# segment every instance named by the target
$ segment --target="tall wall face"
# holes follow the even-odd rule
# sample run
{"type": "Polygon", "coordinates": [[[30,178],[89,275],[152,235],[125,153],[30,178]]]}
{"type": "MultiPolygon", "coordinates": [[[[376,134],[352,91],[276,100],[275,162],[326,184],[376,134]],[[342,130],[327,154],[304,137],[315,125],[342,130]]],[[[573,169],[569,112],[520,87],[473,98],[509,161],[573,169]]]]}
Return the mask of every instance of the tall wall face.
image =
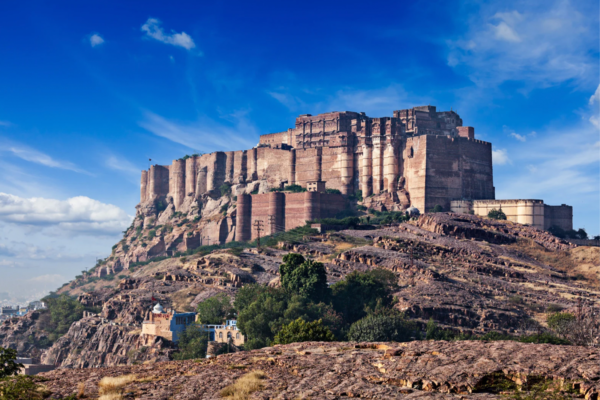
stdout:
{"type": "Polygon", "coordinates": [[[274,233],[295,228],[305,225],[306,221],[324,218],[333,218],[342,210],[346,208],[346,202],[343,196],[339,194],[327,194],[315,192],[305,192],[303,193],[272,193],[252,195],[244,195],[243,199],[238,198],[237,216],[238,222],[236,233],[236,240],[253,240],[257,238],[259,233],[257,227],[260,227],[260,237],[274,233]],[[251,226],[251,232],[248,231],[251,226]]]}
{"type": "Polygon", "coordinates": [[[177,210],[188,197],[196,198],[210,191],[216,194],[223,183],[236,184],[264,179],[269,187],[278,187],[283,184],[296,184],[306,187],[309,181],[325,181],[327,188],[338,189],[344,195],[354,194],[358,190],[362,190],[364,196],[382,193],[394,193],[400,189],[404,194],[403,206],[412,205],[424,211],[438,204],[449,210],[451,200],[468,199],[494,199],[494,194],[491,157],[491,144],[474,139],[474,128],[462,127],[462,121],[456,112],[438,112],[432,105],[396,111],[393,117],[371,118],[362,113],[350,112],[333,112],[313,116],[308,114],[297,117],[294,129],[261,136],[259,147],[248,150],[229,152],[218,152],[175,161],[169,166],[155,166],[142,173],[140,194],[142,203],[171,196],[177,210]]]}
{"type": "Polygon", "coordinates": [[[544,229],[548,229],[553,226],[557,226],[565,230],[569,230],[573,229],[573,207],[563,204],[559,206],[544,205],[544,229]]]}

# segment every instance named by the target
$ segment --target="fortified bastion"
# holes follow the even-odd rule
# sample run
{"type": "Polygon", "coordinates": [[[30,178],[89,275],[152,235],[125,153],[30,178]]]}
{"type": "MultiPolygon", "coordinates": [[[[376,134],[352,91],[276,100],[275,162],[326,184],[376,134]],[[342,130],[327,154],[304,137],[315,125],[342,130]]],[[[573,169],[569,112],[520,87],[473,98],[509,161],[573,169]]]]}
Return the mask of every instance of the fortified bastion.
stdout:
{"type": "Polygon", "coordinates": [[[155,165],[141,173],[141,204],[171,201],[176,211],[206,194],[217,195],[222,184],[243,185],[260,181],[262,194],[270,189],[295,184],[306,188],[309,182],[324,182],[327,189],[337,189],[344,195],[356,194],[360,189],[362,196],[385,195],[401,210],[413,206],[423,211],[440,205],[449,211],[451,200],[495,199],[491,143],[475,139],[473,127],[465,127],[456,111],[437,111],[435,106],[420,106],[409,109],[394,111],[392,117],[372,118],[357,112],[332,112],[316,115],[304,114],[296,118],[295,127],[282,132],[261,135],[258,146],[248,150],[210,153],[172,161],[172,165],[155,165]]]}

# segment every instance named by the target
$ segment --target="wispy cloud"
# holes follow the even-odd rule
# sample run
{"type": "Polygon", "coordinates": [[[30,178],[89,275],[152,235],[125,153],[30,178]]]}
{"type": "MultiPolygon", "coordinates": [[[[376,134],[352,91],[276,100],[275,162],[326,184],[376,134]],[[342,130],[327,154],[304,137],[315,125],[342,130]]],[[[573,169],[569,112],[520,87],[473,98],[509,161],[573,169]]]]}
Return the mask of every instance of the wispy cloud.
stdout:
{"type": "Polygon", "coordinates": [[[100,45],[104,43],[106,41],[98,34],[95,33],[90,36],[89,40],[91,47],[95,47],[100,45]]]}
{"type": "Polygon", "coordinates": [[[48,155],[30,147],[25,145],[5,140],[0,141],[0,151],[11,153],[15,156],[23,160],[53,168],[69,170],[76,172],[90,174],[86,171],[79,168],[73,163],[66,161],[57,160],[48,155]]]}
{"type": "Polygon", "coordinates": [[[132,219],[123,210],[116,206],[103,203],[85,196],[80,196],[62,200],[50,199],[38,197],[24,198],[5,193],[0,193],[0,221],[14,224],[57,228],[63,231],[82,233],[93,235],[102,235],[118,233],[128,227],[132,219]]]}
{"type": "Polygon", "coordinates": [[[0,120],[0,126],[4,126],[7,127],[12,125],[12,123],[8,121],[4,121],[0,120]]]}
{"type": "Polygon", "coordinates": [[[524,142],[528,139],[525,136],[518,134],[514,132],[513,132],[509,135],[515,138],[517,140],[523,142],[524,142]]]}
{"type": "Polygon", "coordinates": [[[598,72],[597,51],[598,43],[597,39],[598,25],[597,11],[585,10],[589,3],[564,0],[538,1],[523,2],[515,0],[508,0],[503,2],[481,3],[480,11],[467,20],[467,32],[459,38],[448,42],[449,46],[448,64],[461,73],[465,74],[480,87],[495,87],[505,81],[520,81],[526,88],[545,87],[572,80],[577,84],[584,87],[597,82],[598,72]]]}
{"type": "Polygon", "coordinates": [[[411,107],[418,103],[426,103],[425,99],[407,93],[401,85],[393,84],[386,87],[366,90],[354,89],[339,89],[328,95],[316,94],[320,100],[316,102],[310,101],[315,95],[305,90],[280,87],[275,90],[267,91],[268,94],[292,111],[304,111],[309,109],[313,112],[348,111],[365,112],[368,116],[377,117],[392,114],[393,110],[411,107]]]}
{"type": "Polygon", "coordinates": [[[162,137],[185,146],[189,148],[203,152],[211,152],[217,150],[233,150],[246,149],[255,146],[258,141],[258,134],[256,128],[244,118],[241,116],[233,116],[233,121],[230,125],[220,122],[205,117],[193,123],[182,123],[170,121],[159,115],[149,112],[145,112],[143,121],[139,122],[139,125],[156,135],[162,137]]]}
{"type": "Polygon", "coordinates": [[[146,36],[164,43],[184,48],[185,50],[190,50],[196,47],[196,46],[192,38],[184,32],[178,33],[172,30],[171,33],[165,33],[161,25],[161,21],[154,18],[148,18],[148,20],[142,25],[141,30],[146,33],[146,36]]]}
{"type": "Polygon", "coordinates": [[[593,105],[596,103],[600,103],[600,85],[598,85],[593,95],[590,97],[589,101],[589,105],[593,105]]]}
{"type": "Polygon", "coordinates": [[[138,176],[140,173],[141,169],[135,166],[125,158],[119,157],[113,154],[111,154],[105,157],[105,165],[109,168],[113,170],[122,172],[129,175],[133,175],[138,176]]]}

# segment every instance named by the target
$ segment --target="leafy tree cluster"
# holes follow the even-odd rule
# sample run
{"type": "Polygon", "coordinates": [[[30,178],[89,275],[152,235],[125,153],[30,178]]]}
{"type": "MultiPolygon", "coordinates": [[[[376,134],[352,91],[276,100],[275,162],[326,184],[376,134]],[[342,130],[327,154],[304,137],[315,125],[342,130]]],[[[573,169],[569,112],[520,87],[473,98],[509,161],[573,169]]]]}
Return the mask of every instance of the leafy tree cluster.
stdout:
{"type": "Polygon", "coordinates": [[[231,194],[231,187],[229,184],[225,183],[219,187],[219,189],[222,197],[223,196],[227,196],[231,194]]]}
{"type": "Polygon", "coordinates": [[[500,209],[501,210],[491,209],[488,214],[488,218],[498,220],[506,220],[507,218],[505,213],[500,209]]]}
{"type": "MultiPolygon", "coordinates": [[[[350,274],[343,280],[331,286],[327,285],[325,267],[321,263],[306,259],[298,254],[287,254],[280,269],[281,288],[274,288],[257,285],[244,286],[237,294],[234,305],[238,313],[238,326],[249,338],[245,347],[251,349],[263,347],[273,343],[289,343],[294,341],[344,339],[354,323],[375,310],[389,308],[393,302],[391,292],[395,284],[395,276],[390,271],[376,270],[362,273],[356,272],[350,274]]],[[[370,321],[363,321],[364,326],[370,321]]]]}
{"type": "Polygon", "coordinates": [[[75,299],[65,294],[55,297],[47,297],[43,299],[47,304],[47,309],[42,311],[38,319],[37,324],[38,328],[42,329],[48,332],[48,338],[52,343],[67,332],[72,324],[83,317],[83,311],[86,310],[94,312],[98,312],[97,308],[85,307],[75,299]]]}
{"type": "Polygon", "coordinates": [[[173,359],[178,360],[205,358],[208,345],[208,333],[202,329],[197,324],[193,323],[188,326],[185,331],[182,332],[179,337],[178,347],[179,351],[173,354],[173,359]]]}
{"type": "Polygon", "coordinates": [[[295,184],[291,185],[288,185],[283,188],[271,188],[270,191],[273,192],[277,192],[288,191],[294,193],[298,193],[305,192],[308,190],[307,189],[299,185],[295,184]]]}

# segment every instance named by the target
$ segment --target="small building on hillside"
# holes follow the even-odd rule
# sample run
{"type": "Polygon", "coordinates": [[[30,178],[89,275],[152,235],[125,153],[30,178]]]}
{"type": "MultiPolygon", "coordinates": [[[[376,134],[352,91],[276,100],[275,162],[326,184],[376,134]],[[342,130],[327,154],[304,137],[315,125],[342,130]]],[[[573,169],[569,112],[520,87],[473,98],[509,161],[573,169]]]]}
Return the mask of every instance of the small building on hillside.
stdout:
{"type": "Polygon", "coordinates": [[[245,338],[241,331],[238,329],[236,320],[227,320],[225,325],[202,325],[203,329],[208,332],[209,342],[213,341],[221,343],[227,343],[231,342],[236,346],[242,346],[245,342],[245,338]]]}
{"type": "Polygon", "coordinates": [[[178,343],[180,334],[190,325],[195,322],[196,314],[192,312],[184,313],[177,313],[173,310],[164,310],[160,304],[156,304],[154,307],[147,320],[142,323],[142,334],[152,335],[162,337],[173,342],[178,343]]]}

